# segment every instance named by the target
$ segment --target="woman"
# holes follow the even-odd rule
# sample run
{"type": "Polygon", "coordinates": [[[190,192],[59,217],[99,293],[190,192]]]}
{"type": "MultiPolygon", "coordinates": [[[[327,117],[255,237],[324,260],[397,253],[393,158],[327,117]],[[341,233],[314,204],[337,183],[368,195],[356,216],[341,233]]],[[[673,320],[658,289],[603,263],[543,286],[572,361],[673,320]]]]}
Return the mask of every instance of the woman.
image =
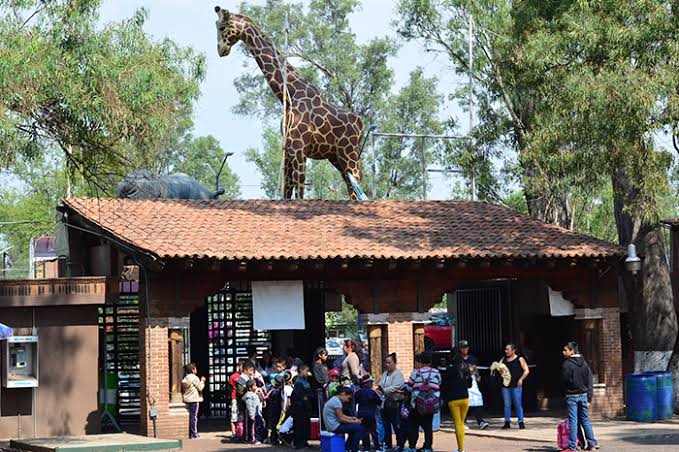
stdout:
{"type": "Polygon", "coordinates": [[[312,388],[316,394],[319,413],[320,413],[324,404],[325,400],[326,389],[329,383],[329,375],[326,363],[328,358],[328,351],[324,348],[320,347],[315,351],[313,363],[311,373],[312,371],[312,377],[310,382],[312,388]]]}
{"type": "Polygon", "coordinates": [[[453,349],[453,359],[446,369],[443,378],[444,384],[442,396],[448,407],[452,416],[455,428],[455,434],[458,447],[457,451],[464,451],[465,429],[464,423],[469,406],[469,397],[468,390],[472,383],[472,378],[469,366],[462,357],[458,349],[453,349]]]}
{"type": "Polygon", "coordinates": [[[354,385],[359,385],[364,374],[363,368],[361,365],[360,359],[356,351],[356,342],[350,339],[344,340],[343,349],[347,356],[342,363],[342,375],[350,378],[354,385]]]}
{"type": "Polygon", "coordinates": [[[415,358],[415,369],[411,374],[408,382],[408,386],[411,392],[411,410],[409,420],[409,444],[411,449],[415,449],[419,435],[420,426],[424,432],[425,438],[423,448],[425,452],[431,452],[433,447],[433,412],[421,413],[417,402],[426,395],[433,396],[430,400],[440,405],[440,392],[441,376],[439,370],[431,366],[432,360],[432,355],[428,352],[418,354],[415,358]]]}
{"type": "Polygon", "coordinates": [[[502,393],[504,405],[504,424],[502,429],[510,429],[511,408],[513,403],[517,415],[519,428],[523,429],[525,428],[522,404],[522,393],[523,383],[530,372],[525,359],[516,353],[516,346],[512,343],[508,343],[505,348],[505,356],[501,361],[509,370],[511,377],[509,385],[502,388],[502,393]]]}
{"type": "Polygon", "coordinates": [[[379,381],[377,390],[381,393],[384,399],[382,406],[382,419],[384,431],[384,444],[387,449],[392,449],[392,426],[397,438],[397,444],[401,442],[399,441],[401,433],[399,426],[400,421],[399,416],[404,395],[401,389],[404,383],[404,376],[397,367],[397,362],[396,353],[390,353],[385,360],[385,371],[379,381]]]}

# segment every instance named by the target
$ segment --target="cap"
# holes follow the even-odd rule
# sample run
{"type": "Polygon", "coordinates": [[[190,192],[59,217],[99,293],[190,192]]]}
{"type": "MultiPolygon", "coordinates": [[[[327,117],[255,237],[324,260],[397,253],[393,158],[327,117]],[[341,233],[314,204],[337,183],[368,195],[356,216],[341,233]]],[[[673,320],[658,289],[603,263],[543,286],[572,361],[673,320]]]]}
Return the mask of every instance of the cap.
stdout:
{"type": "Polygon", "coordinates": [[[338,370],[333,368],[333,369],[330,370],[328,374],[329,377],[339,377],[339,375],[340,375],[338,370]]]}
{"type": "Polygon", "coordinates": [[[469,342],[466,340],[461,340],[458,342],[458,346],[461,347],[469,347],[469,342]]]}

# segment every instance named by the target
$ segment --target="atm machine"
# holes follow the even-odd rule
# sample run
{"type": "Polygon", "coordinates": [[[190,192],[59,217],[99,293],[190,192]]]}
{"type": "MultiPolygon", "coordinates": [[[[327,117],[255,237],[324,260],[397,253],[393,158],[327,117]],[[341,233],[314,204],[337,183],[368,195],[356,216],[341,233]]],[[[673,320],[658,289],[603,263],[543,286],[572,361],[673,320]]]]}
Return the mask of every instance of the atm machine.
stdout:
{"type": "Polygon", "coordinates": [[[38,336],[12,336],[0,341],[1,347],[0,347],[2,367],[2,386],[6,388],[34,388],[39,386],[38,359],[38,336]]]}

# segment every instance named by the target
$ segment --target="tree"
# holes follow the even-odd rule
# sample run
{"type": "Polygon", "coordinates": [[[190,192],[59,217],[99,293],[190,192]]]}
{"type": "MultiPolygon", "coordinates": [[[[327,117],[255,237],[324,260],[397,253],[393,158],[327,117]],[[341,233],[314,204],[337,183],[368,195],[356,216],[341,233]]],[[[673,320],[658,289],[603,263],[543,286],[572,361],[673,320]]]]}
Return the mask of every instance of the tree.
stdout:
{"type": "MultiPolygon", "coordinates": [[[[225,157],[225,153],[217,140],[212,135],[195,137],[191,133],[187,133],[181,139],[168,162],[169,169],[173,172],[179,172],[184,173],[194,178],[204,186],[212,190],[215,185],[215,179],[212,171],[218,172],[225,157]]],[[[234,199],[240,196],[239,178],[226,163],[220,177],[220,186],[225,192],[220,199],[234,199]]]]}
{"type": "MultiPolygon", "coordinates": [[[[199,84],[204,74],[204,57],[188,48],[181,48],[170,40],[155,41],[142,29],[148,13],[142,9],[128,20],[99,27],[97,23],[100,0],[0,0],[0,178],[0,222],[30,221],[0,227],[0,242],[8,244],[15,267],[11,277],[25,276],[28,265],[28,241],[30,237],[53,232],[54,208],[62,197],[112,195],[122,176],[131,170],[141,168],[154,172],[183,171],[212,188],[214,180],[204,162],[218,170],[224,154],[214,137],[195,137],[191,134],[193,106],[199,95],[199,84]]],[[[227,166],[221,182],[229,199],[238,196],[237,178],[227,166]]]]}
{"type": "MultiPolygon", "coordinates": [[[[262,7],[244,3],[240,6],[240,13],[245,14],[272,39],[279,49],[283,49],[283,19],[286,9],[295,13],[290,15],[290,59],[307,80],[317,85],[324,96],[336,104],[349,109],[362,116],[366,127],[377,125],[381,131],[432,132],[443,130],[438,115],[442,100],[437,91],[436,80],[425,78],[420,70],[414,72],[408,85],[398,94],[392,93],[393,71],[388,64],[388,59],[396,54],[397,46],[391,37],[376,38],[365,44],[358,44],[349,24],[349,15],[358,9],[360,2],[356,0],[311,1],[307,9],[301,4],[287,5],[279,0],[269,0],[262,7]],[[401,118],[393,109],[405,114],[401,118]]],[[[235,84],[240,96],[235,113],[259,117],[266,125],[263,149],[249,149],[246,158],[256,164],[263,176],[262,186],[269,198],[278,196],[281,151],[278,126],[281,115],[279,103],[267,86],[260,72],[255,69],[237,79],[235,84]]],[[[378,198],[387,196],[413,198],[419,196],[422,176],[419,144],[403,140],[378,140],[376,149],[378,172],[378,198]],[[416,160],[417,170],[410,170],[416,160]]],[[[307,168],[310,197],[329,199],[342,199],[346,196],[342,179],[327,162],[311,160],[307,168]]],[[[364,156],[362,186],[369,195],[372,175],[368,165],[372,162],[364,156]]],[[[243,49],[246,67],[255,67],[249,54],[243,49]]],[[[432,143],[428,143],[425,152],[430,157],[432,143]]]]}
{"type": "MultiPolygon", "coordinates": [[[[462,166],[467,176],[473,176],[478,181],[480,198],[499,203],[502,198],[499,175],[493,173],[492,160],[505,157],[510,152],[518,156],[518,164],[512,169],[521,181],[527,206],[531,216],[566,227],[571,225],[571,214],[568,202],[568,188],[574,184],[566,172],[560,178],[539,178],[542,169],[528,158],[531,134],[542,97],[536,85],[537,80],[518,76],[523,72],[523,61],[517,61],[516,49],[523,38],[522,30],[526,19],[516,15],[513,2],[453,0],[399,0],[397,10],[401,12],[395,23],[402,38],[419,41],[427,51],[442,53],[451,60],[458,75],[466,77],[469,72],[468,39],[468,26],[473,17],[474,41],[474,54],[472,71],[474,82],[473,94],[478,122],[470,135],[471,141],[453,143],[446,147],[447,152],[441,159],[444,166],[462,166]]],[[[461,105],[468,107],[469,88],[465,87],[454,93],[461,105]]]]}
{"type": "Polygon", "coordinates": [[[568,227],[574,227],[573,204],[580,196],[584,207],[599,193],[609,193],[607,211],[614,214],[618,242],[624,245],[635,243],[645,256],[640,294],[635,290],[630,277],[625,277],[637,320],[634,337],[636,350],[666,353],[675,341],[677,322],[672,302],[667,267],[657,221],[663,213],[661,200],[669,194],[667,178],[671,157],[654,143],[654,135],[676,121],[678,83],[676,34],[677,4],[667,1],[554,2],[532,1],[520,2],[404,0],[400,4],[402,15],[402,34],[446,53],[461,73],[468,70],[464,41],[468,18],[473,15],[477,31],[474,42],[477,49],[474,69],[481,123],[474,132],[475,143],[495,145],[508,144],[517,154],[522,170],[520,174],[529,212],[533,215],[568,227]]]}
{"type": "Polygon", "coordinates": [[[96,29],[100,0],[58,0],[47,2],[36,0],[1,0],[0,9],[0,166],[7,166],[21,156],[32,158],[56,147],[65,156],[68,178],[79,172],[88,182],[106,191],[130,167],[152,168],[165,150],[164,139],[179,127],[191,113],[193,105],[199,94],[199,83],[204,74],[204,58],[189,48],[181,48],[169,39],[156,42],[142,30],[147,13],[141,9],[130,20],[105,25],[103,29],[96,29]]]}

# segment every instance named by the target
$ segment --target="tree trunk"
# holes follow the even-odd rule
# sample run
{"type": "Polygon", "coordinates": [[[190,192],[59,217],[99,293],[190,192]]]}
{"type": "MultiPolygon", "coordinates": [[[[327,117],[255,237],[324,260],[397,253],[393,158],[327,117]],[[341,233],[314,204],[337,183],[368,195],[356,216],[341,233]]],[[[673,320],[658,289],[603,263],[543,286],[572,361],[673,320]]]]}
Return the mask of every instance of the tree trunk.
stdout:
{"type": "Polygon", "coordinates": [[[536,172],[531,163],[525,163],[523,167],[526,178],[524,178],[524,191],[529,214],[532,217],[548,223],[557,225],[567,229],[571,228],[571,214],[567,200],[567,193],[555,193],[538,189],[534,187],[531,179],[535,176],[536,172]]]}
{"type": "Polygon", "coordinates": [[[639,253],[644,258],[641,273],[636,276],[623,272],[623,280],[632,320],[632,332],[635,354],[635,371],[656,370],[666,370],[677,336],[677,316],[674,307],[669,271],[659,226],[649,224],[632,215],[629,208],[640,195],[632,185],[624,170],[619,169],[612,176],[614,195],[614,209],[620,244],[625,246],[631,243],[635,244],[639,253]]]}

